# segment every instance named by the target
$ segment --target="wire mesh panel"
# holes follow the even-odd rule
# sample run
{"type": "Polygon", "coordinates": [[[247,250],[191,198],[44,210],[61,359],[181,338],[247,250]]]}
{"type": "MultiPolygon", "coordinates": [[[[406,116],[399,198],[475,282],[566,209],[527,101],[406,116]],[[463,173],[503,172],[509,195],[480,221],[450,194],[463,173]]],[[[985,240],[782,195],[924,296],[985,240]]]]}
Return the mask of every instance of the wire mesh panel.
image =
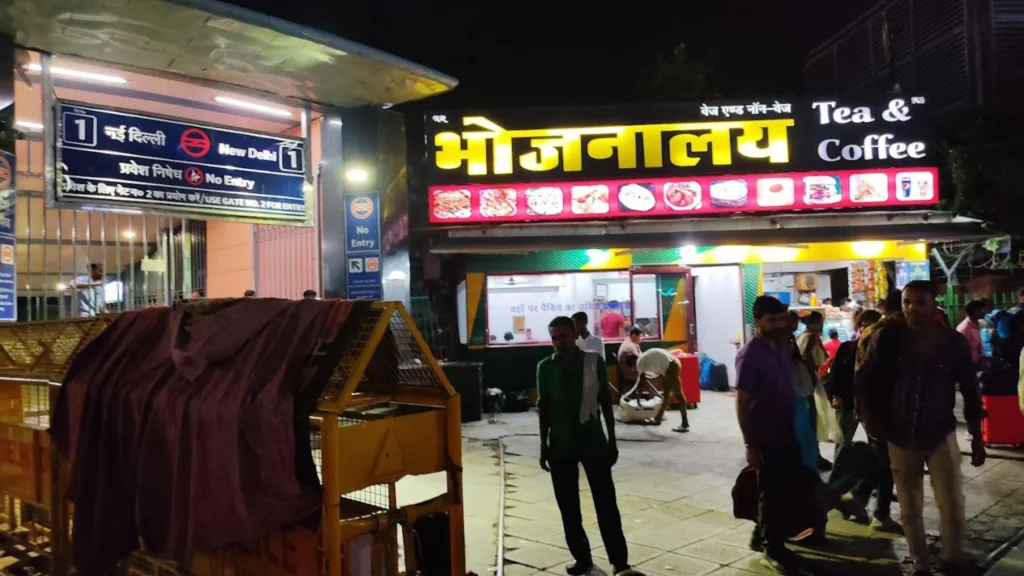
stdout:
{"type": "Polygon", "coordinates": [[[415,327],[396,309],[392,314],[386,336],[390,341],[390,346],[378,348],[378,352],[383,348],[385,353],[390,352],[396,366],[395,383],[400,385],[419,386],[435,388],[444,388],[442,381],[429,363],[420,340],[415,337],[413,331],[415,327]]]}
{"type": "Polygon", "coordinates": [[[357,518],[390,509],[391,505],[389,485],[385,484],[375,484],[359,490],[342,495],[341,510],[341,515],[343,519],[357,518]]]}
{"type": "Polygon", "coordinates": [[[109,315],[95,318],[69,321],[59,321],[25,324],[14,324],[0,325],[0,378],[5,374],[28,375],[38,374],[40,378],[51,378],[59,380],[74,356],[86,344],[97,336],[113,320],[109,315]]]}
{"type": "MultiPolygon", "coordinates": [[[[332,375],[328,386],[324,393],[324,398],[336,398],[340,393],[345,383],[356,367],[361,353],[371,344],[373,331],[382,316],[383,309],[375,306],[368,311],[358,326],[350,336],[352,342],[346,349],[332,375]]],[[[365,372],[362,376],[362,381],[366,380],[365,372]]]]}

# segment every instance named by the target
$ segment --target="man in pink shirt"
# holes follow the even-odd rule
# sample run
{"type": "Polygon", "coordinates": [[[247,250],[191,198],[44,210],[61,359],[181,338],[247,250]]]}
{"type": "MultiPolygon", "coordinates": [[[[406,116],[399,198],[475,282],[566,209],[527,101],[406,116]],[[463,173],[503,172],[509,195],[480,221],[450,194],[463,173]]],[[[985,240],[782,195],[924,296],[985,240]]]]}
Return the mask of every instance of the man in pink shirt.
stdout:
{"type": "Polygon", "coordinates": [[[972,300],[966,304],[967,317],[957,327],[957,331],[963,335],[969,344],[972,360],[975,366],[979,367],[983,358],[983,349],[981,336],[980,321],[984,316],[986,306],[984,301],[980,300],[972,300]]]}

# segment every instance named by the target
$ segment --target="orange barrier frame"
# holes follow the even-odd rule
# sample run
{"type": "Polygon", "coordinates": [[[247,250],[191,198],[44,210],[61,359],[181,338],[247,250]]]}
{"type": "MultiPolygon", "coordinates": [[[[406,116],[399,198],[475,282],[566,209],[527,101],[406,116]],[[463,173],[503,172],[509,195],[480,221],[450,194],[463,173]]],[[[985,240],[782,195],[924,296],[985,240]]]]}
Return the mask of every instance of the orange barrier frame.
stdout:
{"type": "MultiPolygon", "coordinates": [[[[402,303],[375,301],[342,355],[312,417],[314,460],[319,453],[323,498],[319,532],[292,526],[253,542],[239,543],[195,556],[187,567],[164,562],[140,552],[123,562],[119,573],[141,575],[241,576],[247,574],[294,576],[349,576],[360,571],[353,567],[352,542],[369,543],[371,576],[394,576],[418,572],[413,524],[424,515],[444,514],[448,517],[451,574],[465,575],[460,401],[402,303]],[[402,507],[397,506],[395,484],[405,476],[445,472],[447,492],[426,501],[402,507]],[[395,367],[387,380],[375,379],[370,366],[376,360],[395,367]],[[401,529],[405,546],[405,565],[398,567],[398,534],[401,529]]],[[[50,559],[50,575],[63,576],[73,573],[70,555],[71,504],[64,499],[69,464],[51,449],[46,429],[62,376],[75,354],[110,323],[110,317],[0,326],[0,520],[6,519],[10,533],[50,559]],[[48,518],[43,527],[33,519],[27,532],[18,512],[25,509],[37,510],[48,518]]]]}

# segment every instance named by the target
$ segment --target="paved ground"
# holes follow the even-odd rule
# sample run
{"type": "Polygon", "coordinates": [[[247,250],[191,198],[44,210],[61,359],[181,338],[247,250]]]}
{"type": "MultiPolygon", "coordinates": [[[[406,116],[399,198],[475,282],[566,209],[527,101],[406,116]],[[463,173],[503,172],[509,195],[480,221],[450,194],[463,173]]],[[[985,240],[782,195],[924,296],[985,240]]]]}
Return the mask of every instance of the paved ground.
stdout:
{"type": "MultiPolygon", "coordinates": [[[[620,459],[615,471],[619,503],[630,548],[630,560],[640,571],[663,576],[747,576],[765,572],[747,546],[752,525],[731,517],[731,486],[744,464],[742,443],[734,415],[732,394],[705,393],[700,408],[691,413],[691,433],[683,435],[669,431],[680,418],[676,412],[660,428],[619,425],[620,459]]],[[[501,424],[475,423],[464,426],[465,450],[478,456],[466,459],[467,515],[475,513],[474,531],[467,520],[468,568],[482,575],[494,569],[495,529],[486,530],[488,518],[496,522],[497,508],[496,494],[483,487],[494,480],[493,441],[500,437],[506,446],[505,573],[511,576],[546,573],[563,574],[563,564],[570,562],[548,476],[536,464],[539,453],[535,413],[501,415],[501,424]]],[[[965,459],[964,470],[969,543],[972,552],[982,558],[1024,527],[1024,461],[991,459],[983,468],[972,468],[965,459]]],[[[824,551],[802,551],[816,574],[869,576],[896,575],[909,568],[901,563],[906,555],[903,540],[871,533],[867,527],[833,517],[828,527],[832,544],[824,551]]],[[[581,488],[585,521],[600,566],[606,570],[592,502],[581,473],[581,488]]],[[[930,487],[926,486],[926,528],[937,531],[938,515],[930,487]]],[[[823,444],[823,454],[830,457],[832,446],[823,444]]]]}
{"type": "Polygon", "coordinates": [[[1018,544],[1012,547],[1006,555],[996,562],[989,573],[989,576],[1018,576],[1024,573],[1024,544],[1018,544]]]}

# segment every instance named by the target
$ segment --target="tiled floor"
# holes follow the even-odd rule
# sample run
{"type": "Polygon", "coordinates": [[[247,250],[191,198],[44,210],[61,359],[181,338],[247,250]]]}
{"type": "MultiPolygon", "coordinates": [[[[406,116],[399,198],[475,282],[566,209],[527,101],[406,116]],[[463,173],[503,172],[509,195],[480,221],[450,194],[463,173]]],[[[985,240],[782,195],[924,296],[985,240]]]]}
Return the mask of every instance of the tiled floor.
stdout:
{"type": "MultiPolygon", "coordinates": [[[[619,505],[633,565],[642,572],[663,576],[745,576],[768,573],[748,547],[751,525],[732,516],[731,486],[744,464],[742,444],[734,419],[732,395],[704,393],[703,404],[690,415],[692,431],[685,435],[670,432],[672,420],[659,428],[618,425],[620,460],[614,470],[619,505]]],[[[539,468],[535,413],[502,415],[503,424],[475,424],[464,427],[464,437],[483,439],[503,436],[507,454],[505,573],[514,576],[533,574],[564,574],[564,564],[570,562],[548,476],[539,468]]],[[[969,544],[976,554],[986,554],[1024,527],[1024,461],[991,460],[979,470],[964,464],[969,544]]],[[[830,545],[823,551],[800,550],[813,571],[830,576],[869,576],[898,575],[907,567],[900,564],[906,553],[902,539],[872,533],[867,527],[833,517],[829,523],[830,545]]],[[[585,476],[581,474],[581,503],[597,567],[609,572],[585,476]]],[[[926,528],[937,531],[938,517],[930,487],[926,485],[926,528]]],[[[469,566],[480,575],[492,566],[469,566]]],[[[831,456],[831,446],[823,446],[823,454],[831,456]]]]}

